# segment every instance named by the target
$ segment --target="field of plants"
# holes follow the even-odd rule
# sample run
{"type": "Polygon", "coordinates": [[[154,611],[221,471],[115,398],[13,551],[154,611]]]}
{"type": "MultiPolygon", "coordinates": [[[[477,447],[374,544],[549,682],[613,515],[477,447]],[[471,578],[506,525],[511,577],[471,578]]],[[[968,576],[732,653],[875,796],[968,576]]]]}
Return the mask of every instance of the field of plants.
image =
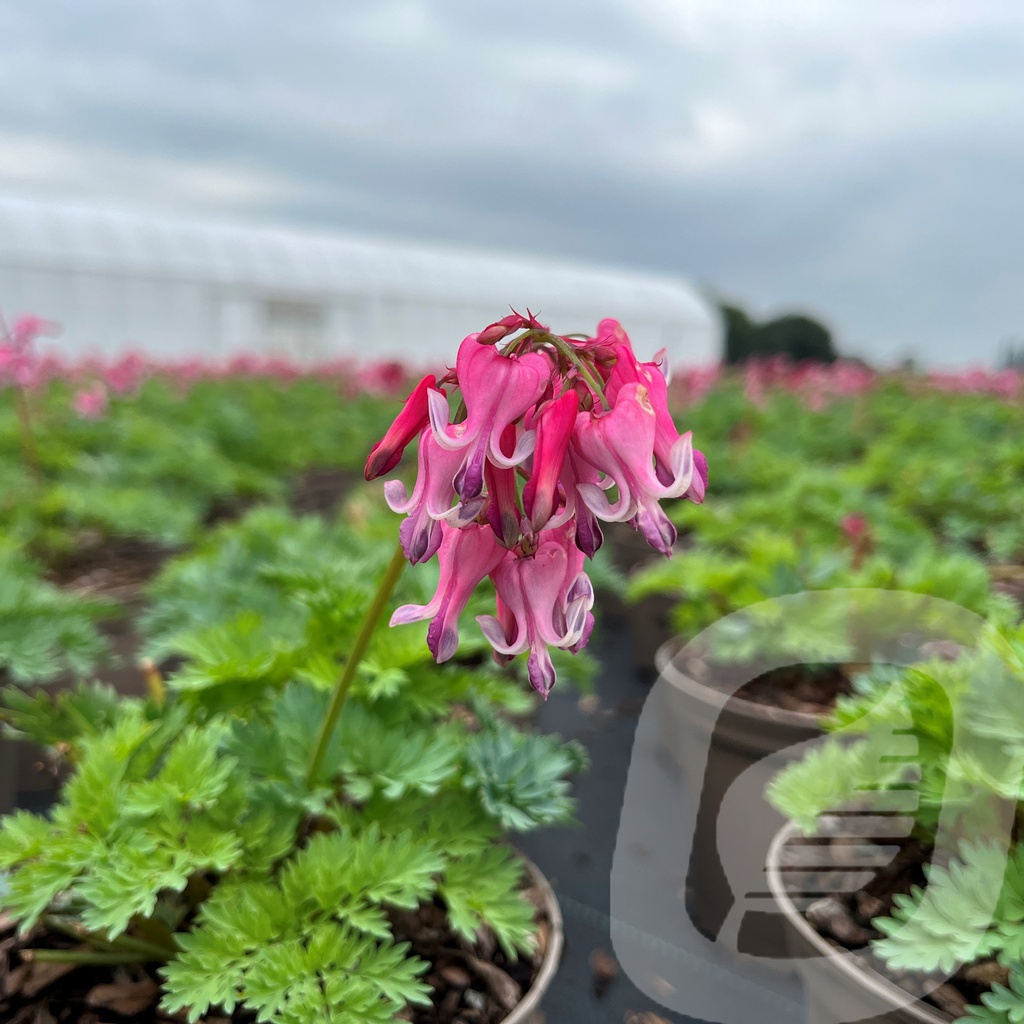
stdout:
{"type": "MultiPolygon", "coordinates": [[[[36,324],[21,322],[0,352],[0,668],[6,737],[0,740],[2,900],[1,970],[0,1018],[11,1021],[224,1020],[482,1022],[502,1022],[524,997],[555,941],[541,890],[505,839],[573,818],[573,777],[588,768],[588,750],[532,728],[540,688],[532,659],[499,655],[473,616],[510,628],[488,580],[467,600],[456,656],[436,665],[426,622],[365,630],[381,577],[394,572],[399,525],[380,480],[364,481],[364,466],[415,383],[400,365],[307,367],[251,358],[224,365],[153,365],[134,355],[109,363],[71,364],[30,354],[36,324]],[[334,731],[332,693],[348,662],[353,664],[334,731]]],[[[848,587],[929,594],[967,609],[991,623],[985,656],[1002,665],[998,700],[978,697],[981,734],[1024,750],[1024,444],[1024,382],[1017,373],[944,375],[880,373],[850,362],[825,367],[774,362],[676,371],[666,392],[673,419],[708,461],[704,501],[663,500],[677,535],[672,559],[639,546],[628,522],[610,523],[588,567],[597,632],[621,627],[623,607],[658,600],[673,634],[689,639],[731,612],[783,595],[848,587]]],[[[892,934],[927,874],[909,875],[892,916],[863,937],[907,971],[993,963],[935,1007],[947,1017],[1017,1022],[1024,1003],[1024,902],[1020,858],[993,925],[964,940],[958,921],[921,921],[929,940],[892,934]]],[[[953,716],[919,676],[841,673],[815,665],[755,699],[866,731],[889,687],[907,690],[911,724],[932,747],[914,839],[926,849],[955,767],[943,742],[953,716]]],[[[839,743],[779,780],[772,798],[806,829],[855,789],[896,787],[900,766],[879,774],[839,743]]],[[[558,686],[586,693],[599,666],[581,646],[582,612],[576,609],[552,655],[558,686]]],[[[388,606],[429,605],[440,579],[436,561],[404,568],[388,606]]],[[[1016,802],[1024,779],[1005,768],[955,777],[1016,802]]],[[[800,655],[805,623],[773,621],[773,644],[800,655]]],[[[743,661],[754,639],[739,632],[714,657],[743,661]]],[[[982,841],[964,851],[965,871],[991,870],[982,841]]],[[[412,449],[395,473],[411,493],[416,464],[412,449]]]]}

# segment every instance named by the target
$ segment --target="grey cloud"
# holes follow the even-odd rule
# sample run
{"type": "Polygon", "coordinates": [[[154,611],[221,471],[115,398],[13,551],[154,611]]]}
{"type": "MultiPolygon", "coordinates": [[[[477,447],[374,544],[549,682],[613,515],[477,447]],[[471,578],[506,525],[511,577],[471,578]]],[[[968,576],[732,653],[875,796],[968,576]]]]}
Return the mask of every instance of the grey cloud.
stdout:
{"type": "MultiPolygon", "coordinates": [[[[528,252],[571,255],[689,274],[765,311],[798,304],[827,316],[843,340],[883,359],[916,348],[946,362],[971,358],[1015,330],[1012,284],[1024,274],[1018,189],[1024,146],[1016,131],[1024,72],[1015,62],[1024,28],[1011,5],[945,0],[924,29],[890,5],[819,4],[813,20],[781,0],[774,22],[748,16],[758,5],[686,5],[691,21],[673,21],[656,0],[605,0],[580,9],[533,0],[492,6],[466,0],[378,3],[177,0],[174,5],[57,1],[31,6],[9,0],[0,3],[5,59],[0,62],[0,136],[8,145],[46,140],[67,156],[59,169],[39,172],[38,190],[70,189],[89,197],[214,212],[233,176],[267,182],[234,198],[231,215],[505,246],[528,252]],[[211,174],[220,184],[208,195],[201,186],[211,174]]],[[[5,183],[25,190],[24,174],[5,183]]]]}

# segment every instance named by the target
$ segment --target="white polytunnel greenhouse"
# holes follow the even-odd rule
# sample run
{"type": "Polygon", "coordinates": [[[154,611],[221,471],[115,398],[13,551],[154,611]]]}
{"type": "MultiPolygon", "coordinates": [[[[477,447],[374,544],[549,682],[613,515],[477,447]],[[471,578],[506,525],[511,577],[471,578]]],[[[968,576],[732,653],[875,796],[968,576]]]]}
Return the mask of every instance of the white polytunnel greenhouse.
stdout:
{"type": "Polygon", "coordinates": [[[603,316],[621,320],[643,359],[666,347],[673,365],[695,364],[718,360],[723,329],[716,309],[683,279],[592,265],[293,229],[242,226],[0,197],[0,310],[8,320],[28,311],[61,324],[60,337],[50,346],[73,358],[136,350],[156,359],[225,358],[244,353],[285,356],[305,363],[349,356],[363,360],[398,358],[417,365],[452,356],[459,339],[510,312],[531,309],[557,332],[593,331],[603,316]]]}

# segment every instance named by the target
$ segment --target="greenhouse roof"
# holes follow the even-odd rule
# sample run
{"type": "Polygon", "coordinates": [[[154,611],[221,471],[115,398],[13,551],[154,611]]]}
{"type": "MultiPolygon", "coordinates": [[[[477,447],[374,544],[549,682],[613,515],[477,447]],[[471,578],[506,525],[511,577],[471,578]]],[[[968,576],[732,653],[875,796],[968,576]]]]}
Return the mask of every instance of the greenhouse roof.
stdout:
{"type": "Polygon", "coordinates": [[[14,265],[103,272],[168,279],[198,280],[316,292],[397,293],[451,301],[482,301],[502,306],[510,295],[536,295],[540,303],[557,297],[559,304],[592,303],[598,297],[622,312],[635,309],[657,318],[708,319],[708,306],[685,280],[606,267],[582,265],[548,259],[286,228],[252,227],[11,198],[0,198],[0,262],[14,265]]]}

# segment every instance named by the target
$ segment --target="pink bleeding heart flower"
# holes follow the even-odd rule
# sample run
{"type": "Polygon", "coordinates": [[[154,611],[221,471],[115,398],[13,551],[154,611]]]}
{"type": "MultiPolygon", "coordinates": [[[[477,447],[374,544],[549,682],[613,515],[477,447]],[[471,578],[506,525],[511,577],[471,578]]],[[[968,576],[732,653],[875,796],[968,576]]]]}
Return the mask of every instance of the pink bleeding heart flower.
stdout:
{"type": "Polygon", "coordinates": [[[458,647],[458,618],[479,582],[488,575],[495,585],[495,615],[477,619],[500,664],[527,651],[531,684],[546,697],[557,676],[548,649],[553,646],[576,653],[587,644],[594,625],[594,592],[583,566],[603,543],[600,520],[630,522],[657,549],[670,556],[676,533],[659,502],[667,497],[703,500],[707,482],[707,461],[692,449],[690,433],[679,435],[669,413],[667,364],[663,357],[641,364],[619,322],[603,320],[594,339],[556,338],[533,317],[513,313],[461,342],[455,368],[439,381],[425,377],[367,463],[367,479],[394,466],[414,434],[420,431],[419,474],[411,497],[399,481],[389,481],[384,490],[391,508],[408,516],[401,529],[402,548],[412,563],[438,555],[441,581],[429,605],[405,605],[392,616],[392,625],[430,618],[427,642],[437,662],[450,659],[458,647]],[[459,422],[451,423],[447,386],[461,403],[459,422]],[[527,332],[499,348],[496,343],[520,329],[527,332]],[[518,475],[527,477],[520,499],[518,475]]]}
{"type": "Polygon", "coordinates": [[[855,543],[861,540],[868,532],[868,525],[866,517],[858,513],[853,513],[841,517],[840,526],[842,531],[851,543],[855,543]]]}
{"type": "Polygon", "coordinates": [[[400,541],[407,558],[412,565],[428,560],[437,552],[442,540],[441,519],[457,528],[467,525],[482,511],[485,499],[475,499],[452,508],[452,500],[455,494],[452,479],[462,460],[461,453],[448,450],[437,443],[429,425],[421,431],[418,455],[418,471],[412,494],[408,495],[404,484],[397,480],[387,481],[384,486],[385,499],[392,511],[407,516],[400,528],[400,541]]]}
{"type": "Polygon", "coordinates": [[[697,504],[702,503],[705,497],[708,481],[708,465],[706,456],[699,450],[693,448],[694,474],[690,486],[683,497],[697,504]]]}
{"type": "Polygon", "coordinates": [[[52,321],[46,320],[34,314],[26,314],[18,317],[15,321],[9,333],[10,340],[16,350],[22,351],[30,347],[39,335],[51,335],[59,332],[59,325],[52,321]]]}
{"type": "Polygon", "coordinates": [[[12,381],[16,383],[20,368],[25,361],[25,356],[11,344],[0,345],[0,376],[5,381],[12,381]]]}
{"type": "Polygon", "coordinates": [[[499,657],[506,658],[529,650],[528,671],[531,685],[546,698],[557,678],[547,647],[571,648],[579,644],[588,625],[588,614],[593,604],[593,589],[585,573],[576,571],[569,549],[574,547],[567,529],[547,531],[541,535],[542,541],[534,554],[518,557],[510,553],[491,575],[503,606],[501,618],[478,616],[477,622],[499,657]]]}
{"type": "MultiPolygon", "coordinates": [[[[515,469],[499,467],[488,461],[485,466],[485,478],[488,494],[487,519],[499,543],[508,550],[518,545],[521,535],[521,516],[518,504],[518,494],[515,469]]],[[[510,423],[503,431],[500,444],[503,454],[510,455],[514,450],[516,442],[516,426],[510,423]]]]}
{"type": "Polygon", "coordinates": [[[103,416],[108,406],[108,395],[105,386],[101,383],[97,383],[92,388],[79,390],[75,395],[73,401],[73,407],[79,416],[86,419],[98,419],[103,416]]]}
{"type": "Polygon", "coordinates": [[[866,556],[870,554],[874,546],[874,540],[869,522],[865,516],[859,513],[853,513],[844,516],[840,522],[840,528],[849,543],[853,553],[852,566],[855,570],[860,568],[866,556]]]}
{"type": "Polygon", "coordinates": [[[690,432],[680,435],[668,457],[673,476],[668,484],[662,483],[655,474],[653,464],[656,424],[655,412],[648,399],[648,390],[639,383],[630,383],[620,388],[611,411],[602,414],[580,413],[577,418],[575,442],[581,455],[618,487],[618,498],[613,504],[601,487],[590,483],[582,483],[577,486],[580,497],[598,518],[611,522],[624,522],[635,518],[637,527],[652,546],[666,555],[671,555],[677,531],[660,506],[660,499],[683,497],[690,488],[695,471],[690,432]]]}
{"type": "Polygon", "coordinates": [[[363,476],[368,481],[378,478],[393,469],[400,461],[407,445],[416,437],[428,423],[428,396],[433,393],[442,401],[446,401],[443,392],[437,388],[435,375],[429,373],[416,386],[406,401],[402,410],[382,439],[372,449],[366,463],[363,476]]]}
{"type": "Polygon", "coordinates": [[[534,532],[539,532],[551,520],[555,510],[558,483],[562,475],[579,406],[579,398],[575,391],[571,390],[543,405],[535,419],[536,441],[531,475],[523,491],[524,508],[534,532]]]}
{"type": "Polygon", "coordinates": [[[455,654],[459,643],[458,626],[459,616],[479,583],[494,571],[509,553],[498,544],[490,527],[475,524],[459,529],[441,521],[442,539],[438,550],[440,581],[434,596],[428,605],[403,605],[396,610],[389,621],[391,626],[431,619],[427,634],[428,647],[438,663],[446,661],[455,654]]]}
{"type": "Polygon", "coordinates": [[[533,452],[534,434],[529,430],[519,437],[510,457],[501,451],[501,438],[505,428],[519,420],[539,399],[549,384],[553,366],[550,359],[544,352],[531,352],[521,356],[504,356],[493,347],[478,343],[476,335],[469,335],[460,346],[456,367],[459,385],[467,411],[466,419],[448,429],[449,410],[446,399],[438,392],[428,392],[430,422],[440,444],[451,449],[468,449],[464,463],[455,478],[455,489],[464,500],[479,496],[483,488],[485,460],[489,460],[497,466],[508,469],[519,465],[533,452]]]}
{"type": "MultiPolygon", "coordinates": [[[[653,450],[656,462],[656,475],[662,484],[668,485],[674,477],[671,467],[671,453],[680,436],[670,413],[668,399],[669,368],[666,349],[659,350],[652,362],[641,363],[635,356],[628,336],[617,320],[603,320],[598,329],[598,339],[603,341],[606,351],[615,359],[607,377],[606,396],[613,404],[623,386],[633,383],[646,387],[649,403],[655,412],[655,441],[653,450]]],[[[707,463],[702,453],[694,452],[697,471],[684,497],[698,504],[704,501],[707,479],[707,463]]]]}
{"type": "Polygon", "coordinates": [[[589,578],[584,569],[586,556],[574,536],[575,530],[571,523],[565,529],[560,538],[566,547],[567,555],[566,573],[563,582],[560,603],[568,618],[571,606],[582,598],[586,606],[586,611],[578,639],[566,649],[575,654],[585,647],[589,641],[595,622],[591,609],[595,598],[593,587],[589,578]]]}
{"type": "Polygon", "coordinates": [[[356,378],[359,390],[380,396],[394,395],[398,393],[405,383],[408,376],[402,363],[393,360],[372,363],[367,366],[360,367],[356,372],[356,378]]]}
{"type": "Polygon", "coordinates": [[[580,455],[573,440],[570,445],[563,467],[560,482],[566,501],[565,507],[547,524],[550,529],[574,518],[576,527],[576,543],[583,554],[592,559],[603,543],[603,535],[598,518],[579,496],[579,486],[585,484],[600,487],[601,473],[580,455]]]}
{"type": "Polygon", "coordinates": [[[619,357],[619,349],[624,343],[632,356],[632,351],[627,333],[619,322],[612,318],[605,318],[599,322],[595,336],[584,343],[584,347],[592,351],[603,369],[603,376],[607,379],[609,371],[613,368],[619,357]]]}
{"type": "MultiPolygon", "coordinates": [[[[496,592],[495,596],[496,614],[496,620],[504,637],[516,637],[518,633],[517,619],[502,597],[500,592],[496,592]]],[[[513,659],[515,655],[503,653],[495,649],[492,654],[496,663],[503,666],[509,664],[513,659]]]]}
{"type": "Polygon", "coordinates": [[[104,370],[104,380],[110,390],[117,394],[129,393],[136,390],[146,375],[146,363],[138,353],[130,353],[104,370]]]}
{"type": "Polygon", "coordinates": [[[44,362],[34,347],[34,343],[39,335],[56,333],[60,328],[57,324],[43,319],[33,314],[19,316],[8,333],[2,335],[4,343],[0,347],[0,372],[6,379],[22,389],[32,389],[44,382],[44,362]]]}

